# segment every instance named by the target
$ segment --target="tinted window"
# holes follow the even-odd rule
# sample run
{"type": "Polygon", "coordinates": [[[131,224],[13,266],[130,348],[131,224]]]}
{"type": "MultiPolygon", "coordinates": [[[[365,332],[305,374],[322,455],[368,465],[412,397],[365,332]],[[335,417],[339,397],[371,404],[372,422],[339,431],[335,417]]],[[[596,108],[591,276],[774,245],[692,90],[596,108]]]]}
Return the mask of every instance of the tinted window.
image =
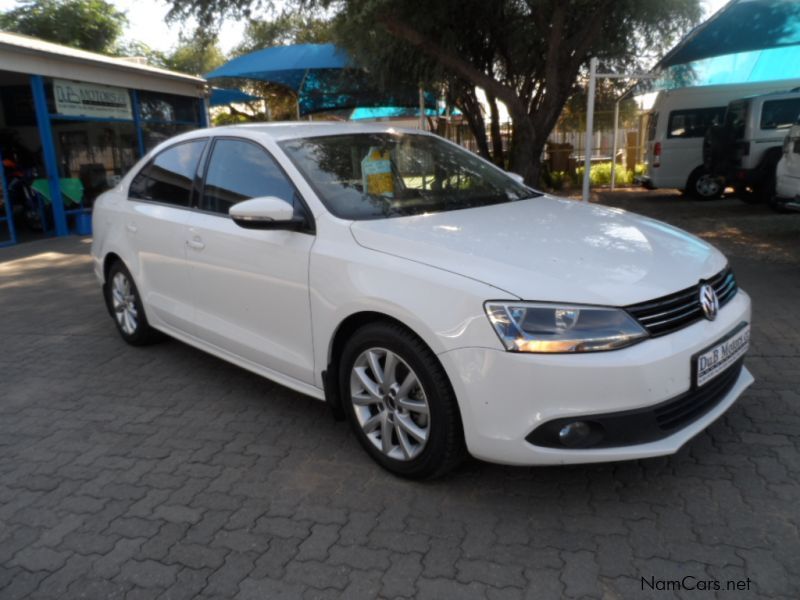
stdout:
{"type": "Polygon", "coordinates": [[[672,111],[669,116],[667,138],[694,138],[703,137],[709,127],[722,124],[725,112],[725,106],[719,107],[672,111]]]}
{"type": "Polygon", "coordinates": [[[227,214],[231,206],[241,201],[262,196],[276,196],[294,205],[295,190],[280,168],[264,149],[251,142],[221,139],[215,142],[208,170],[200,208],[208,211],[227,214]]]}
{"type": "Polygon", "coordinates": [[[188,206],[199,159],[206,144],[206,140],[195,140],[176,145],[161,152],[145,167],[138,174],[132,181],[129,192],[131,198],[157,201],[182,206],[188,206]]]}
{"type": "Polygon", "coordinates": [[[791,127],[797,120],[800,113],[800,98],[796,99],[790,99],[765,101],[763,105],[760,123],[760,128],[763,130],[783,129],[791,127]]]}

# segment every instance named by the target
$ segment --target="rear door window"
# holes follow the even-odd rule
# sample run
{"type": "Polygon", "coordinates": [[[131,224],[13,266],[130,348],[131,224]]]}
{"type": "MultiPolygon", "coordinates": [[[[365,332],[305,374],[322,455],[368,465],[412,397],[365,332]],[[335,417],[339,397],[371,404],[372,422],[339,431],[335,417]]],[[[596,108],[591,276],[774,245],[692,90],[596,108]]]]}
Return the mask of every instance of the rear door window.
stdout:
{"type": "Polygon", "coordinates": [[[192,188],[196,176],[198,163],[207,142],[205,138],[180,143],[162,151],[143,168],[134,178],[129,189],[129,198],[143,200],[154,201],[184,207],[189,207],[192,188]]]}
{"type": "Polygon", "coordinates": [[[761,130],[773,130],[790,128],[797,120],[800,113],[800,98],[791,98],[793,99],[772,100],[763,102],[760,124],[761,130]]]}
{"type": "Polygon", "coordinates": [[[670,112],[667,133],[667,138],[699,138],[704,137],[708,128],[715,125],[720,125],[723,120],[726,108],[723,106],[719,107],[677,110],[670,112]]]}

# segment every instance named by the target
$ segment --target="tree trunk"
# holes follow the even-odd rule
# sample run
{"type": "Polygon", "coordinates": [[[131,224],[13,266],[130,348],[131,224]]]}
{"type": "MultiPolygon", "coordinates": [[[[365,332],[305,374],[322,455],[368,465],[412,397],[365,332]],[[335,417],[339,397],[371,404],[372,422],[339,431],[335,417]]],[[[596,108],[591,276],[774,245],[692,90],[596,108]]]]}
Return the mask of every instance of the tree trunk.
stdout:
{"type": "Polygon", "coordinates": [[[496,100],[493,95],[487,95],[487,99],[490,109],[490,127],[492,146],[492,154],[493,162],[501,168],[505,168],[505,161],[499,117],[499,112],[496,100]]]}

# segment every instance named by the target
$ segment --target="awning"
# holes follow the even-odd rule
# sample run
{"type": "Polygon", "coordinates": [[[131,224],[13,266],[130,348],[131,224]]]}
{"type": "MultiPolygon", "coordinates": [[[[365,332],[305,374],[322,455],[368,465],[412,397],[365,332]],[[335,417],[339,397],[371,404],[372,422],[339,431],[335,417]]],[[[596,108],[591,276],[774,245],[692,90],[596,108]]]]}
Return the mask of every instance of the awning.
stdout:
{"type": "Polygon", "coordinates": [[[695,28],[657,64],[655,68],[663,68],[723,55],[790,46],[800,44],[800,3],[796,0],[732,0],[709,19],[695,28]]]}
{"type": "Polygon", "coordinates": [[[214,87],[211,91],[209,99],[209,105],[213,107],[218,106],[224,106],[236,103],[242,103],[260,100],[260,97],[249,94],[237,89],[225,88],[218,88],[214,87]]]}
{"type": "MultiPolygon", "coordinates": [[[[234,59],[206,75],[207,80],[227,78],[245,79],[267,82],[284,86],[295,92],[298,97],[298,112],[301,116],[321,112],[360,107],[405,106],[416,107],[419,103],[418,90],[395,86],[388,89],[379,89],[374,80],[366,71],[353,64],[345,53],[332,44],[300,44],[266,48],[234,59]]],[[[431,94],[425,94],[425,107],[436,108],[436,98],[431,94]]]]}

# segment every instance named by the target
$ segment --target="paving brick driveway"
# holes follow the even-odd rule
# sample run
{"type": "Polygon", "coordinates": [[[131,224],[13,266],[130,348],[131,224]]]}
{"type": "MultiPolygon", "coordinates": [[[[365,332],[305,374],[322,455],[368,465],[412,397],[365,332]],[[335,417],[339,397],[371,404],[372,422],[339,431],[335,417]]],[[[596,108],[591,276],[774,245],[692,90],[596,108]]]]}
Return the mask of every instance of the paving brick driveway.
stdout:
{"type": "MultiPolygon", "coordinates": [[[[88,244],[76,238],[33,243],[0,252],[0,597],[85,598],[410,598],[464,599],[672,597],[672,592],[643,592],[641,577],[672,581],[685,575],[722,581],[751,579],[750,589],[722,596],[797,598],[800,588],[800,251],[800,215],[781,217],[729,200],[705,204],[650,194],[621,194],[604,200],[676,222],[715,240],[729,252],[740,281],[755,300],[754,341],[748,364],[758,381],[727,415],[672,458],[570,468],[509,468],[469,461],[450,477],[430,483],[411,483],[386,475],[365,456],[344,424],[333,422],[325,406],[174,341],[141,350],[124,345],[104,310],[86,255],[88,244]]],[[[685,598],[713,597],[713,592],[683,592],[685,598]]]]}

